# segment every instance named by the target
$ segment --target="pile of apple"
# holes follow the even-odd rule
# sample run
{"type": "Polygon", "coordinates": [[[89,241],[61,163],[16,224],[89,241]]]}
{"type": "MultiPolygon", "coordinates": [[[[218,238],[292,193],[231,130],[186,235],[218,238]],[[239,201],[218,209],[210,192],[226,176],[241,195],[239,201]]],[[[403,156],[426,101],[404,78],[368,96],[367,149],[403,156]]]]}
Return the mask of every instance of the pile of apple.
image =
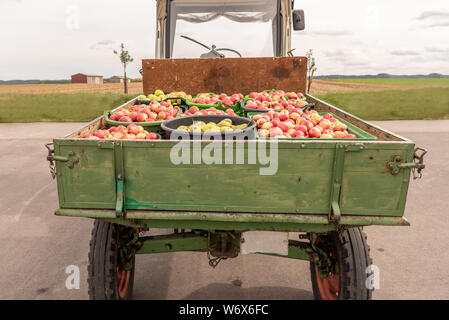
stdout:
{"type": "Polygon", "coordinates": [[[266,101],[254,100],[247,100],[245,104],[245,108],[248,108],[258,110],[273,110],[278,111],[285,110],[290,111],[296,108],[301,108],[305,107],[308,103],[302,100],[288,100],[282,96],[277,100],[266,101]]]}
{"type": "Polygon", "coordinates": [[[217,109],[213,107],[207,109],[199,110],[199,108],[195,106],[191,106],[184,114],[184,116],[201,115],[222,115],[237,116],[233,109],[227,108],[229,109],[223,110],[217,109]]]}
{"type": "Polygon", "coordinates": [[[277,91],[273,91],[267,92],[266,91],[260,92],[251,92],[248,96],[248,97],[257,101],[263,102],[265,101],[269,102],[274,101],[280,101],[281,99],[286,97],[290,100],[294,100],[303,99],[304,97],[303,93],[297,92],[299,93],[291,92],[286,92],[282,90],[275,90],[277,91]]]}
{"type": "Polygon", "coordinates": [[[229,105],[229,106],[233,106],[235,105],[237,101],[242,101],[244,98],[243,94],[239,93],[233,94],[229,96],[223,93],[219,95],[206,93],[201,93],[196,96],[198,97],[188,100],[192,103],[210,105],[215,105],[219,103],[224,103],[224,106],[229,105]]]}
{"type": "MultiPolygon", "coordinates": [[[[167,98],[178,98],[191,99],[192,97],[193,96],[189,95],[182,91],[176,92],[171,92],[167,94],[165,94],[162,90],[158,89],[154,93],[147,95],[149,96],[142,95],[138,96],[139,100],[146,101],[161,101],[167,98]]],[[[172,101],[168,100],[168,104],[172,101]]]]}
{"type": "Polygon", "coordinates": [[[82,138],[91,139],[119,139],[126,140],[130,139],[149,140],[156,140],[160,137],[155,133],[146,131],[142,126],[134,124],[130,124],[126,127],[121,125],[112,127],[108,129],[101,130],[97,130],[91,134],[86,135],[82,138]]]}
{"type": "Polygon", "coordinates": [[[278,112],[272,111],[262,114],[254,115],[253,120],[257,122],[258,136],[262,138],[308,138],[337,139],[353,139],[358,137],[356,135],[348,133],[348,129],[346,125],[335,118],[330,113],[320,116],[317,111],[313,110],[303,113],[301,109],[296,108],[291,111],[285,110],[278,112]]]}
{"type": "Polygon", "coordinates": [[[128,108],[121,108],[113,112],[109,119],[114,121],[125,122],[148,122],[169,120],[170,119],[176,117],[180,109],[178,106],[173,106],[164,101],[153,101],[148,105],[144,104],[140,105],[134,105],[128,108]]]}

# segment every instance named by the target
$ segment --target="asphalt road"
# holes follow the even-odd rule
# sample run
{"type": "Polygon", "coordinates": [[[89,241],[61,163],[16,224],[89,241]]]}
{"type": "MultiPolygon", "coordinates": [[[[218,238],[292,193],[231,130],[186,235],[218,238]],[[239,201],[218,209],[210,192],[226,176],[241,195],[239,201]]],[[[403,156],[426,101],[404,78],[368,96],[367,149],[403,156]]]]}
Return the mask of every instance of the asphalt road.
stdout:
{"type": "MultiPolygon", "coordinates": [[[[2,210],[0,217],[0,299],[87,299],[86,273],[88,245],[93,221],[88,219],[59,217],[52,215],[58,206],[56,182],[51,179],[44,144],[50,142],[51,138],[65,135],[81,125],[74,123],[59,124],[34,123],[30,124],[0,124],[0,206],[2,210]],[[80,289],[67,290],[65,286],[67,275],[65,271],[68,265],[79,265],[81,282],[80,289]]],[[[444,121],[396,121],[375,123],[413,140],[420,146],[429,150],[426,160],[427,167],[422,180],[411,181],[406,211],[411,227],[370,227],[366,228],[374,262],[380,269],[380,288],[372,295],[376,299],[449,299],[449,255],[446,250],[449,239],[449,183],[449,120],[444,121]]],[[[137,256],[134,296],[139,299],[313,299],[307,262],[257,255],[243,256],[220,263],[216,269],[209,268],[205,253],[175,253],[137,256]]]]}

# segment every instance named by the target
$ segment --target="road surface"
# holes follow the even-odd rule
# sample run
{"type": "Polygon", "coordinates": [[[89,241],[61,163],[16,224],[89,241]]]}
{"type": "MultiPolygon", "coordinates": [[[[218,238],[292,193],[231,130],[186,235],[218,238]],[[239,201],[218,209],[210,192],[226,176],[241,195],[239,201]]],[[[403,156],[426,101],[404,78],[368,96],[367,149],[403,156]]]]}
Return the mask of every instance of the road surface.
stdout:
{"type": "MultiPolygon", "coordinates": [[[[58,208],[56,182],[51,179],[44,144],[50,142],[52,137],[60,137],[81,126],[76,123],[34,123],[30,124],[0,124],[0,183],[1,195],[0,234],[1,248],[0,299],[87,299],[86,271],[88,246],[93,220],[80,218],[57,217],[52,214],[58,208]],[[81,271],[80,289],[67,290],[65,285],[67,276],[65,272],[68,265],[78,266],[81,271]]],[[[375,122],[388,129],[413,140],[420,146],[429,150],[425,160],[427,166],[422,180],[411,181],[406,211],[411,227],[366,227],[373,260],[380,270],[380,288],[373,295],[373,299],[449,299],[449,255],[446,250],[449,239],[449,196],[448,192],[449,166],[449,120],[436,121],[403,121],[375,122]]],[[[307,262],[264,256],[252,255],[221,262],[216,269],[209,268],[206,253],[176,253],[137,256],[134,297],[140,299],[313,299],[307,262]]]]}

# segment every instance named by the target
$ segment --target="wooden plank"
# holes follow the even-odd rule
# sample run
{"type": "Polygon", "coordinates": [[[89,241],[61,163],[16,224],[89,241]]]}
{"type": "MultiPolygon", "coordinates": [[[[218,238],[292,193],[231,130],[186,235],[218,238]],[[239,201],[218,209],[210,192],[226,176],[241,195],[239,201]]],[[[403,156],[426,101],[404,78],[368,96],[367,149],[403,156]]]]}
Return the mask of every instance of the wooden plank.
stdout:
{"type": "Polygon", "coordinates": [[[287,91],[301,92],[305,93],[306,88],[307,62],[307,57],[271,57],[269,58],[214,58],[192,59],[148,59],[142,60],[143,78],[143,90],[146,95],[150,94],[159,89],[169,92],[176,91],[183,91],[189,94],[204,92],[225,93],[229,94],[241,92],[247,94],[253,91],[262,91],[268,89],[281,89],[287,91]]]}

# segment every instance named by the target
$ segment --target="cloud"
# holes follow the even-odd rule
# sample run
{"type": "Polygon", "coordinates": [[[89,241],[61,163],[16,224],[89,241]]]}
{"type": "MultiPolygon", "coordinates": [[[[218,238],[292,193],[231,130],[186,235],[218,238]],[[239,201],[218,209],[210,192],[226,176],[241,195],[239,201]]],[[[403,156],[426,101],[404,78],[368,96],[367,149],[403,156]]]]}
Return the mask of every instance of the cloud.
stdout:
{"type": "Polygon", "coordinates": [[[437,46],[433,47],[426,47],[425,50],[428,54],[429,53],[433,60],[434,59],[435,60],[448,62],[449,60],[449,47],[447,46],[437,46]]]}
{"type": "Polygon", "coordinates": [[[332,51],[324,51],[323,54],[328,57],[342,57],[346,55],[348,53],[342,50],[334,50],[332,51]]]}
{"type": "Polygon", "coordinates": [[[436,53],[449,53],[449,47],[426,47],[425,49],[427,52],[436,53]]]}
{"type": "Polygon", "coordinates": [[[371,63],[369,59],[365,55],[364,51],[356,50],[334,49],[336,50],[326,50],[322,52],[323,56],[329,61],[333,61],[338,64],[342,65],[346,67],[368,67],[371,63]]]}
{"type": "Polygon", "coordinates": [[[397,56],[416,56],[420,54],[416,51],[410,50],[393,50],[389,52],[391,53],[390,54],[397,56]]]}
{"type": "Polygon", "coordinates": [[[350,36],[354,34],[353,32],[349,31],[342,30],[340,31],[314,31],[301,33],[303,34],[313,36],[350,36]]]}
{"type": "Polygon", "coordinates": [[[115,44],[116,46],[116,42],[112,40],[101,40],[103,41],[99,41],[89,47],[89,48],[94,50],[101,49],[112,49],[115,44]]]}
{"type": "Polygon", "coordinates": [[[449,25],[449,12],[445,11],[423,11],[419,16],[414,19],[418,20],[428,22],[428,24],[424,26],[428,28],[439,27],[448,27],[449,25]]]}
{"type": "Polygon", "coordinates": [[[415,18],[418,20],[424,20],[430,18],[449,18],[449,12],[435,11],[424,11],[417,17],[415,18]]]}
{"type": "Polygon", "coordinates": [[[449,26],[449,19],[448,21],[436,22],[429,25],[428,27],[445,27],[449,26]]]}
{"type": "Polygon", "coordinates": [[[98,45],[106,45],[115,44],[115,41],[111,40],[105,40],[97,42],[98,45]]]}

